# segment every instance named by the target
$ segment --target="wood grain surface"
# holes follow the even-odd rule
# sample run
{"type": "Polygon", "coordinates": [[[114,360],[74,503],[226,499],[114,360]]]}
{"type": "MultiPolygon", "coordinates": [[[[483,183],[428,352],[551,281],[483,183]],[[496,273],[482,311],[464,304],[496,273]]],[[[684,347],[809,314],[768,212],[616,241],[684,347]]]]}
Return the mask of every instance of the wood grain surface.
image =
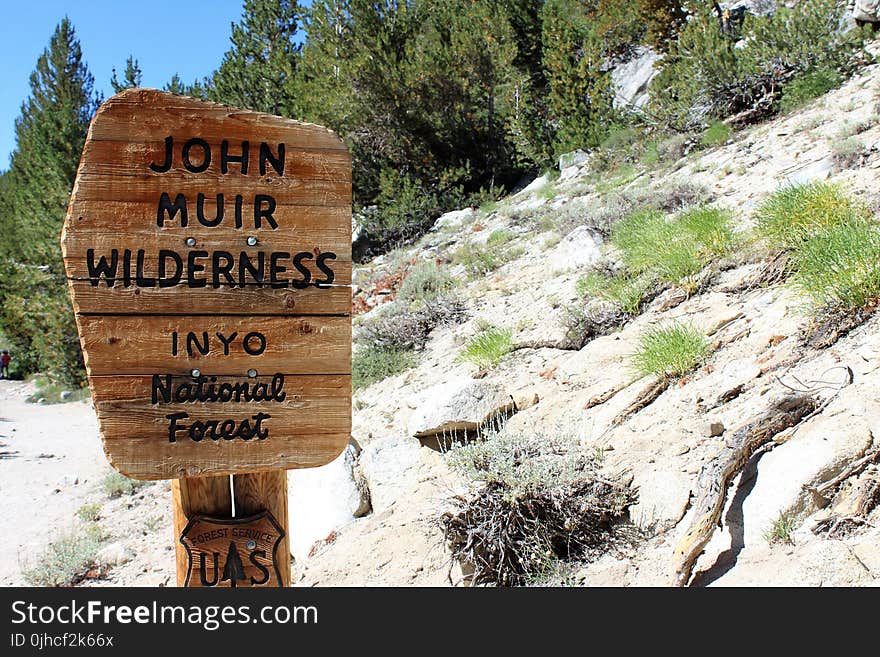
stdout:
{"type": "Polygon", "coordinates": [[[149,479],[186,477],[186,485],[175,487],[182,507],[204,513],[206,509],[191,503],[207,485],[206,507],[213,507],[222,485],[194,483],[193,477],[317,466],[337,456],[349,439],[351,423],[351,159],[343,142],[326,128],[147,89],[131,89],[114,96],[100,107],[90,127],[62,236],[62,250],[88,374],[106,452],[112,464],[130,477],[149,479]],[[283,374],[285,400],[169,402],[155,397],[153,376],[171,376],[172,387],[198,381],[192,376],[219,377],[216,384],[257,384],[283,374]],[[158,276],[160,251],[175,252],[182,260],[181,280],[164,288],[149,280],[158,276]],[[238,264],[242,252],[256,261],[262,253],[266,263],[262,284],[238,264]],[[94,267],[102,256],[109,262],[114,252],[118,259],[111,288],[94,267]],[[187,216],[164,210],[184,194],[187,216]],[[196,251],[209,253],[194,260],[199,268],[188,278],[187,255],[196,251]],[[329,278],[317,262],[332,269],[332,284],[314,285],[329,278]],[[293,264],[298,253],[307,270],[308,277],[293,264]],[[247,146],[247,169],[236,160],[247,146]],[[218,222],[218,195],[223,194],[223,216],[218,222]],[[127,272],[123,260],[125,249],[133,253],[127,272]],[[280,266],[270,280],[272,253],[280,266]],[[197,206],[202,193],[202,221],[197,206]]]}

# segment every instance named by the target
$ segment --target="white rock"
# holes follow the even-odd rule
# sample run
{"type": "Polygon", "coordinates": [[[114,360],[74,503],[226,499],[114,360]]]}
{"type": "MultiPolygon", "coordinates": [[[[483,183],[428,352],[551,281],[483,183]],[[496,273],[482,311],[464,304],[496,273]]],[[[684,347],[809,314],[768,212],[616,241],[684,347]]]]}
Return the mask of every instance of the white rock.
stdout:
{"type": "Polygon", "coordinates": [[[517,197],[532,194],[543,188],[550,182],[550,178],[548,174],[544,174],[534,180],[516,195],[517,197]]]}
{"type": "Polygon", "coordinates": [[[115,542],[109,544],[104,547],[97,553],[96,558],[97,563],[107,566],[119,566],[131,560],[135,557],[134,552],[119,542],[115,542]]]}
{"type": "Polygon", "coordinates": [[[638,489],[638,501],[629,511],[634,523],[643,528],[661,531],[672,527],[683,517],[688,504],[691,487],[691,479],[687,474],[674,471],[667,465],[658,464],[634,474],[633,486],[638,489]]]}
{"type": "Polygon", "coordinates": [[[288,472],[288,502],[290,523],[291,551],[297,560],[305,559],[313,543],[324,539],[334,531],[350,523],[363,508],[364,501],[362,491],[356,483],[353,469],[356,461],[357,447],[350,443],[339,457],[330,463],[321,467],[292,470],[288,472]]]}
{"type": "Polygon", "coordinates": [[[550,253],[548,259],[549,265],[555,273],[582,267],[596,263],[601,256],[602,238],[600,234],[586,226],[579,226],[565,236],[550,253]]]}
{"type": "Polygon", "coordinates": [[[815,181],[827,179],[834,167],[834,163],[832,159],[828,158],[824,158],[808,164],[788,174],[787,179],[787,183],[795,185],[806,184],[815,181]]]}
{"type": "Polygon", "coordinates": [[[591,158],[591,154],[581,149],[576,150],[560,155],[558,161],[558,167],[561,173],[562,172],[573,167],[579,167],[585,164],[591,158]]]}
{"type": "Polygon", "coordinates": [[[440,216],[435,222],[431,230],[433,231],[448,230],[454,230],[460,228],[475,217],[475,211],[469,208],[448,212],[440,216]]]}
{"type": "Polygon", "coordinates": [[[452,432],[473,429],[489,419],[496,413],[502,411],[511,405],[512,401],[499,384],[493,384],[483,380],[475,380],[469,376],[459,376],[420,392],[414,401],[416,409],[410,417],[408,429],[410,435],[418,437],[434,435],[443,432],[452,432]]]}
{"type": "Polygon", "coordinates": [[[649,47],[638,47],[632,59],[615,67],[611,73],[611,81],[615,96],[613,102],[615,108],[631,106],[640,107],[644,106],[649,99],[648,88],[650,83],[659,70],[655,65],[661,56],[649,47]]]}
{"type": "Polygon", "coordinates": [[[863,419],[842,413],[831,417],[819,416],[800,428],[789,441],[764,455],[758,463],[755,485],[743,503],[744,535],[746,545],[761,542],[766,531],[781,514],[798,514],[815,510],[810,494],[803,486],[819,484],[830,479],[864,451],[871,444],[871,431],[863,419]]]}
{"type": "Polygon", "coordinates": [[[418,464],[421,448],[418,441],[407,435],[390,435],[375,440],[364,446],[359,462],[360,467],[368,482],[374,513],[379,513],[389,508],[397,499],[400,493],[405,489],[408,475],[418,464]]]}

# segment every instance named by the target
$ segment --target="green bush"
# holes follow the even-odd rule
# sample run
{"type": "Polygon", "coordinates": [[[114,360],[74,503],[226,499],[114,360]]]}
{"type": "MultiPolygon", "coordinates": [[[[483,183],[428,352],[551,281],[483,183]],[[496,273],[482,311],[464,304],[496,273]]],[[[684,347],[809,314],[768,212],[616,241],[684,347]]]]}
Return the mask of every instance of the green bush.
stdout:
{"type": "Polygon", "coordinates": [[[352,385],[354,390],[359,390],[384,379],[402,372],[413,367],[418,363],[414,351],[369,345],[354,351],[352,363],[352,385]]]}
{"type": "Polygon", "coordinates": [[[612,244],[621,251],[625,265],[634,274],[652,272],[664,281],[679,284],[686,284],[693,276],[701,271],[706,264],[700,254],[699,244],[679,226],[668,220],[660,211],[648,210],[630,216],[617,224],[612,232],[612,244]]]}
{"type": "Polygon", "coordinates": [[[472,278],[480,278],[498,269],[522,253],[522,251],[499,245],[497,241],[505,239],[504,237],[499,237],[494,245],[490,244],[480,245],[470,242],[463,245],[452,254],[452,262],[463,266],[472,278]]]}
{"type": "Polygon", "coordinates": [[[115,498],[120,496],[133,494],[138,488],[138,482],[118,472],[115,471],[105,476],[103,482],[104,490],[110,498],[115,498]]]}
{"type": "Polygon", "coordinates": [[[875,223],[863,219],[855,219],[829,227],[801,244],[792,256],[794,273],[792,285],[808,297],[817,309],[839,309],[852,310],[863,308],[880,297],[880,230],[875,223]]]}
{"type": "Polygon", "coordinates": [[[673,323],[666,326],[650,328],[640,336],[637,350],[631,357],[631,363],[634,370],[641,375],[652,375],[660,377],[679,377],[692,370],[708,356],[710,349],[708,340],[702,332],[691,326],[680,323],[673,323]]]}
{"type": "Polygon", "coordinates": [[[428,261],[419,263],[410,269],[397,294],[397,298],[410,303],[431,301],[448,292],[454,287],[455,281],[433,261],[428,261]]]}
{"type": "Polygon", "coordinates": [[[857,218],[866,216],[866,210],[847,196],[838,185],[830,183],[816,182],[811,184],[786,186],[776,191],[758,207],[755,215],[758,231],[765,237],[772,248],[787,250],[795,249],[816,234],[841,223],[845,223],[857,218]]]}
{"type": "Polygon", "coordinates": [[[681,29],[678,39],[672,42],[660,72],[651,83],[651,114],[666,125],[680,130],[693,129],[710,120],[739,115],[754,121],[829,88],[832,83],[851,74],[859,65],[859,60],[871,59],[863,52],[864,30],[840,30],[845,10],[844,3],[833,0],[804,0],[790,8],[780,6],[772,14],[764,16],[747,15],[742,27],[734,38],[720,30],[717,17],[711,3],[700,3],[692,7],[692,16],[681,29]]]}
{"type": "Polygon", "coordinates": [[[488,327],[468,340],[461,355],[461,359],[474,364],[482,370],[491,368],[498,364],[506,355],[512,351],[512,330],[493,327],[488,327]]]}
{"type": "Polygon", "coordinates": [[[710,257],[721,257],[728,254],[734,245],[734,238],[732,226],[733,216],[730,210],[707,206],[699,206],[682,211],[676,216],[675,221],[691,237],[699,244],[701,252],[710,257]]]}
{"type": "Polygon", "coordinates": [[[77,517],[84,522],[94,522],[100,517],[101,505],[100,503],[92,503],[81,506],[76,513],[77,517]]]}
{"type": "Polygon", "coordinates": [[[504,228],[499,228],[492,232],[487,239],[486,244],[490,246],[501,246],[506,244],[516,238],[516,233],[504,228]]]}
{"type": "Polygon", "coordinates": [[[638,315],[643,300],[653,283],[649,277],[629,274],[624,272],[613,276],[606,276],[599,272],[590,272],[577,280],[576,289],[580,296],[594,298],[612,303],[619,307],[621,311],[629,315],[638,315]]]}
{"type": "Polygon", "coordinates": [[[841,85],[844,78],[834,69],[824,67],[807,71],[793,79],[783,87],[782,94],[779,103],[779,107],[782,112],[788,112],[798,108],[841,85]]]}
{"type": "Polygon", "coordinates": [[[90,525],[84,528],[77,528],[58,535],[50,542],[34,564],[23,570],[24,581],[29,585],[47,587],[69,586],[77,583],[88,570],[94,566],[97,554],[101,547],[103,539],[100,528],[96,525],[90,525]]]}
{"type": "Polygon", "coordinates": [[[793,542],[791,534],[796,529],[796,522],[794,516],[781,513],[772,524],[764,533],[764,538],[769,544],[784,543],[789,544],[793,542]]]}
{"type": "Polygon", "coordinates": [[[700,142],[702,146],[707,147],[719,146],[725,144],[730,138],[733,132],[730,126],[721,121],[713,121],[701,137],[700,142]]]}
{"type": "Polygon", "coordinates": [[[444,295],[414,305],[398,300],[387,304],[364,324],[357,340],[361,345],[394,350],[416,350],[423,349],[427,343],[431,332],[439,325],[456,323],[462,321],[466,314],[462,301],[456,296],[444,295]]]}
{"type": "Polygon", "coordinates": [[[499,433],[492,432],[469,444],[454,447],[446,453],[451,466],[474,484],[472,490],[455,498],[453,507],[441,515],[440,522],[454,559],[472,567],[471,583],[476,584],[488,583],[505,586],[526,584],[560,569],[558,565],[588,561],[605,553],[616,543],[625,540],[621,522],[628,508],[636,499],[635,491],[596,473],[599,467],[592,452],[582,449],[576,436],[499,433]]]}

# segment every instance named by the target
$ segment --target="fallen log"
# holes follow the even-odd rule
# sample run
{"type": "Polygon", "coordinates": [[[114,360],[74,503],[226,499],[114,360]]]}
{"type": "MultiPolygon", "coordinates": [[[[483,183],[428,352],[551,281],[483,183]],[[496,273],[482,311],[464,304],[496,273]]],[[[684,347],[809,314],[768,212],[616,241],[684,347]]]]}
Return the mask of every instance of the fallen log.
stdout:
{"type": "Polygon", "coordinates": [[[759,448],[773,440],[774,436],[782,431],[798,424],[813,412],[817,405],[815,399],[808,395],[789,395],[776,402],[770,410],[732,433],[721,452],[703,467],[698,478],[694,516],[689,528],[675,549],[673,556],[673,584],[680,587],[686,586],[690,579],[694,564],[720,523],[720,519],[725,503],[728,488],[733,479],[741,472],[751,457],[759,448]]]}

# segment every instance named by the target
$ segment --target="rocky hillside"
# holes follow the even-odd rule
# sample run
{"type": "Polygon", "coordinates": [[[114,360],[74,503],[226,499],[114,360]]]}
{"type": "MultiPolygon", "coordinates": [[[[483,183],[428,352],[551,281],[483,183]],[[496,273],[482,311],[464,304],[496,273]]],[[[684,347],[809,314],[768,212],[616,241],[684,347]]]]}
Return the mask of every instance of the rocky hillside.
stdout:
{"type": "Polygon", "coordinates": [[[880,161],[880,66],[872,65],[841,87],[793,114],[733,134],[724,145],[691,149],[680,143],[653,162],[640,161],[603,170],[589,154],[572,154],[558,176],[545,175],[496,205],[446,214],[418,244],[378,258],[356,271],[356,348],[362,356],[377,344],[377,325],[394,321],[407,302],[398,298],[409,276],[440,277],[444,301],[430,301],[438,325],[414,320],[395,325],[414,334],[399,372],[360,388],[355,392],[354,442],[341,460],[318,471],[291,473],[293,535],[299,535],[294,578],[301,585],[390,585],[462,583],[461,568],[452,559],[439,519],[456,495],[470,496],[479,484],[450,466],[450,438],[496,440],[512,435],[554,439],[565,435],[596,464],[598,476],[629,486],[636,496],[622,521],[637,537],[583,559],[565,581],[585,585],[666,585],[674,583],[729,585],[865,585],[880,581],[877,442],[880,431],[880,334],[872,306],[861,310],[847,333],[837,317],[829,324],[787,279],[778,253],[755,237],[755,210],[781,186],[827,180],[839,184],[851,199],[875,210],[879,199],[874,185],[880,161]],[[621,270],[621,254],[608,243],[617,221],[647,205],[669,214],[699,202],[731,211],[736,248],[712,260],[689,284],[657,284],[632,315],[611,310],[584,294],[586,274],[621,270]],[[709,349],[694,369],[675,377],[641,376],[631,360],[650,328],[686,325],[704,334],[709,349]],[[712,498],[712,478],[730,465],[736,473],[723,498],[712,498]],[[712,505],[723,501],[718,523],[713,522],[712,505]]]}

